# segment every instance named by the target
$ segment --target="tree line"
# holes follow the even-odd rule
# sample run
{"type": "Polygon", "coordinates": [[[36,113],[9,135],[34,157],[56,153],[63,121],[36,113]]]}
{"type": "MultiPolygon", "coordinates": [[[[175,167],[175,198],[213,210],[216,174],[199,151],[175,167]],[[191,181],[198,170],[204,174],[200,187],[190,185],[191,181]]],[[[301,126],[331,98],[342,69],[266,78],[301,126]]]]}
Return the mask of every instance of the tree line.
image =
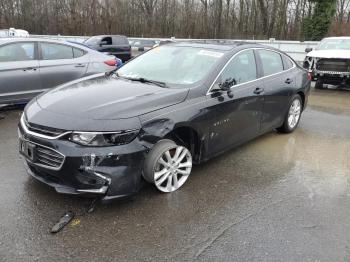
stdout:
{"type": "Polygon", "coordinates": [[[260,39],[272,38],[290,40],[318,40],[327,35],[342,35],[350,33],[350,0],[0,0],[0,29],[12,27],[28,30],[30,34],[92,35],[101,34],[122,34],[135,37],[167,37],[174,36],[178,38],[201,38],[260,39]]]}

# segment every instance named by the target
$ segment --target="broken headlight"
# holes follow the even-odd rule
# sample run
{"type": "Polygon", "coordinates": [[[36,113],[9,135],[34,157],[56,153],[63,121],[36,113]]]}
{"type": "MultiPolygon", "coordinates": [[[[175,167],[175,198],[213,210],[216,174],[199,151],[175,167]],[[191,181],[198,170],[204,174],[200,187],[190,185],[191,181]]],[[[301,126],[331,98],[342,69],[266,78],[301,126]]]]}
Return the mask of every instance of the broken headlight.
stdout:
{"type": "Polygon", "coordinates": [[[137,130],[131,130],[133,131],[115,132],[74,132],[69,136],[69,140],[75,143],[85,146],[97,146],[95,147],[102,146],[100,147],[107,146],[111,146],[122,145],[130,143],[137,135],[139,131],[137,130]]]}

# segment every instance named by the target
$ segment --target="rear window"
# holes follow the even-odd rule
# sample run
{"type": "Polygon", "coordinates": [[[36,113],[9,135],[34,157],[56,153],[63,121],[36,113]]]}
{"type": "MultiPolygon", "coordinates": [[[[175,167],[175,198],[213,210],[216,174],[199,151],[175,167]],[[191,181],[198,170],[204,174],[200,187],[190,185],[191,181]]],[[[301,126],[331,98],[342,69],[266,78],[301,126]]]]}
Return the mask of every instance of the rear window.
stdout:
{"type": "Polygon", "coordinates": [[[289,57],[285,56],[283,56],[284,60],[284,69],[287,70],[293,67],[294,64],[293,63],[289,57]]]}
{"type": "Polygon", "coordinates": [[[85,51],[77,48],[73,48],[73,52],[74,58],[77,58],[83,56],[85,53],[85,51]]]}
{"type": "Polygon", "coordinates": [[[267,50],[258,50],[258,52],[260,56],[263,68],[264,76],[266,76],[274,74],[280,72],[284,70],[282,59],[280,54],[279,53],[267,50]]]}

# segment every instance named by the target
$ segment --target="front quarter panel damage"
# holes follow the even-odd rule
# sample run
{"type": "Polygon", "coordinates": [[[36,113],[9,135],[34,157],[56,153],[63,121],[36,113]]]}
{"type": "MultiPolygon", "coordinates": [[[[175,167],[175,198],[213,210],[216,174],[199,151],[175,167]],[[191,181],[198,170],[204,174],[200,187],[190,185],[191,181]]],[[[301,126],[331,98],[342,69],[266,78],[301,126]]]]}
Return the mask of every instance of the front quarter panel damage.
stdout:
{"type": "Polygon", "coordinates": [[[112,147],[109,153],[104,153],[97,149],[83,155],[79,168],[82,180],[78,182],[82,183],[87,177],[96,179],[100,184],[104,183],[108,186],[108,190],[104,199],[115,198],[131,195],[137,192],[141,184],[141,178],[142,168],[147,149],[139,139],[135,139],[124,151],[120,146],[118,149],[112,147]],[[137,165],[134,163],[140,163],[137,165]]]}

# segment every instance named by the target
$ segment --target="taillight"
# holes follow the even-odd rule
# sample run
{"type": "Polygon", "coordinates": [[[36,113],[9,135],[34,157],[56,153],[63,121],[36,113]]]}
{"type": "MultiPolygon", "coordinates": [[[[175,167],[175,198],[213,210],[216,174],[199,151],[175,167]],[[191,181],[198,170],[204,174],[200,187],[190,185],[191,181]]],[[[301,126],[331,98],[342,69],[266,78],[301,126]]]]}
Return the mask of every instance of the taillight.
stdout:
{"type": "Polygon", "coordinates": [[[308,80],[311,81],[312,80],[312,76],[311,72],[308,72],[308,80]]]}
{"type": "Polygon", "coordinates": [[[110,59],[112,60],[107,60],[103,62],[109,66],[116,66],[116,60],[114,59],[110,59]]]}

